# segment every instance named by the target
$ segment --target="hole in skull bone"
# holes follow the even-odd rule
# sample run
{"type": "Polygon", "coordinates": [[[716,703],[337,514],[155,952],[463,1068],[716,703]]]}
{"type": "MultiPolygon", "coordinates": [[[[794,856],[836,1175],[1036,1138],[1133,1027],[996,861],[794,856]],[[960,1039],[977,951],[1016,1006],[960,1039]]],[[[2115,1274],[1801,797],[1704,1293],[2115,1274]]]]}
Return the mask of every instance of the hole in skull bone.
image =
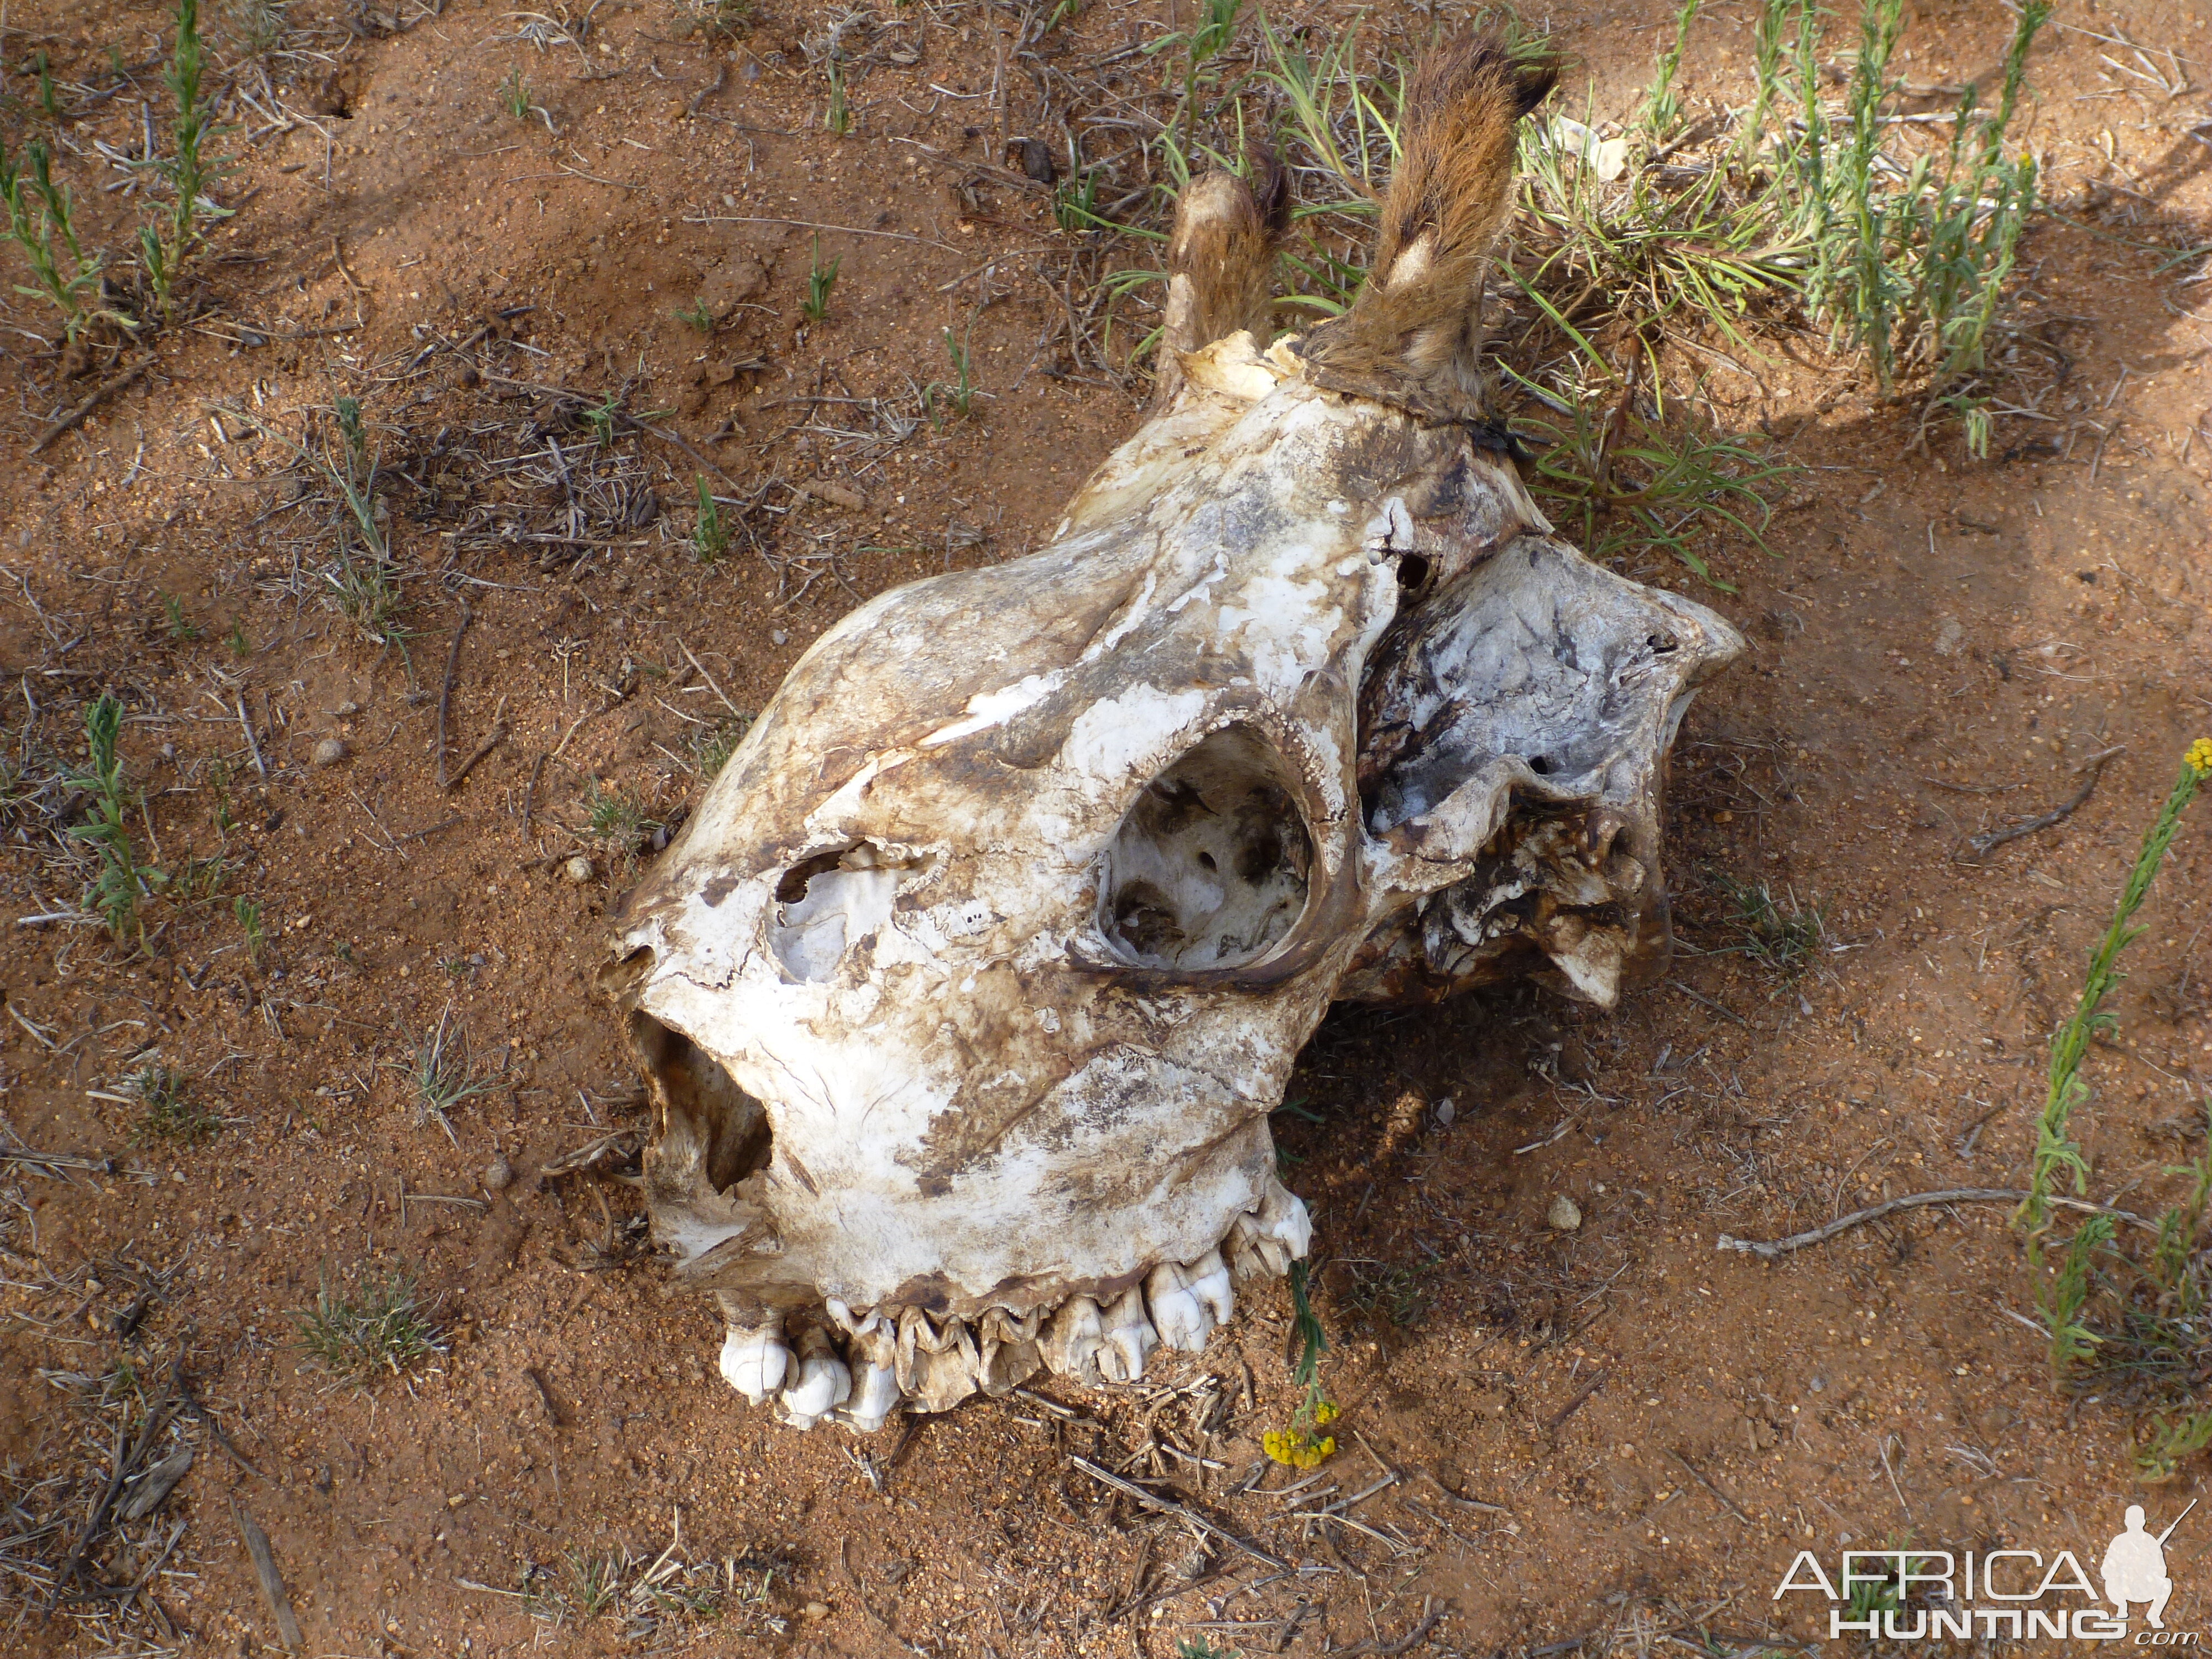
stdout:
{"type": "Polygon", "coordinates": [[[1306,903],[1313,848],[1282,760],[1265,738],[1248,726],[1231,726],[1206,737],[1149,785],[1132,805],[1106,851],[1102,874],[1100,927],[1122,954],[1138,964],[1188,969],[1242,965],[1258,960],[1291,929],[1306,903]]]}
{"type": "Polygon", "coordinates": [[[1432,570],[1432,563],[1427,556],[1417,554],[1407,554],[1401,558],[1397,570],[1397,580],[1401,590],[1407,594],[1418,593],[1427,585],[1432,570]]]}
{"type": "Polygon", "coordinates": [[[874,936],[889,920],[900,884],[920,866],[912,861],[902,861],[872,843],[861,842],[848,848],[813,856],[790,867],[777,884],[775,908],[769,928],[770,948],[785,969],[801,981],[817,981],[827,979],[851,948],[874,936]]]}

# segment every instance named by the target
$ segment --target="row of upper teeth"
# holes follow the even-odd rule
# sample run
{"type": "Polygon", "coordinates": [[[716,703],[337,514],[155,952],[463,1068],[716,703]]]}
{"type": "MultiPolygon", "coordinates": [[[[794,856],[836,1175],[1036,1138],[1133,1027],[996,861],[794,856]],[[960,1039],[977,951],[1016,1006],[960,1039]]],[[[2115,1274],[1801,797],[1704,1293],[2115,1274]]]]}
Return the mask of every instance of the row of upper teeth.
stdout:
{"type": "Polygon", "coordinates": [[[781,1316],[746,1316],[726,1304],[728,1328],[719,1361],[724,1380],[756,1406],[775,1397],[781,1420],[803,1431],[830,1417],[858,1432],[873,1432],[898,1410],[945,1411],[975,1392],[1002,1395],[1042,1368],[1088,1387],[1139,1381],[1156,1346],[1196,1352],[1233,1314],[1235,1283],[1282,1276],[1308,1249],[1311,1226],[1304,1202],[1272,1181],[1258,1209],[1237,1216],[1219,1245],[1188,1263],[1161,1263],[1137,1286],[1103,1304],[1085,1295],[1018,1316],[1003,1308],[990,1308],[972,1323],[957,1317],[937,1318],[914,1306],[855,1311],[835,1298],[825,1301],[823,1319],[798,1322],[794,1336],[781,1316]]]}

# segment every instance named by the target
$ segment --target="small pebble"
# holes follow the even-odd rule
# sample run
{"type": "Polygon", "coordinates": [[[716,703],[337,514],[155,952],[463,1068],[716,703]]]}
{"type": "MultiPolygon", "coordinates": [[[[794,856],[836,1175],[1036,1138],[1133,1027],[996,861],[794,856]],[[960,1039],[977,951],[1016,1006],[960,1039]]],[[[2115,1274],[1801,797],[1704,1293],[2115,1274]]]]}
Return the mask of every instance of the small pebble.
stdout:
{"type": "Polygon", "coordinates": [[[1824,1392],[1826,1386],[1824,1379],[1815,1376],[1809,1379],[1808,1385],[1810,1391],[1815,1393],[1824,1392]]]}
{"type": "Polygon", "coordinates": [[[319,768],[334,765],[345,759],[349,751],[343,739],[332,736],[325,738],[316,743],[312,751],[311,760],[313,765],[319,768]]]}
{"type": "Polygon", "coordinates": [[[1458,1113],[1454,1097],[1447,1097],[1437,1103],[1434,1109],[1434,1115],[1438,1127],[1449,1127],[1455,1121],[1458,1113]]]}
{"type": "Polygon", "coordinates": [[[1547,1212],[1547,1224],[1556,1230],[1566,1231],[1578,1231],[1583,1221],[1579,1206],[1568,1196],[1561,1194],[1553,1199],[1547,1212]]]}
{"type": "Polygon", "coordinates": [[[786,630],[775,629],[771,632],[771,640],[773,644],[780,647],[788,643],[788,635],[786,630]]]}
{"type": "Polygon", "coordinates": [[[563,878],[573,884],[583,884],[592,880],[595,872],[592,860],[585,854],[576,854],[566,860],[561,867],[563,878]]]}
{"type": "Polygon", "coordinates": [[[495,1193],[502,1191],[513,1183],[514,1177],[514,1169],[504,1154],[501,1153],[486,1167],[483,1176],[483,1183],[487,1190],[495,1193]]]}
{"type": "Polygon", "coordinates": [[[817,1601],[806,1602],[801,1611],[803,1617],[811,1620],[817,1620],[827,1617],[830,1610],[825,1603],[817,1601]]]}

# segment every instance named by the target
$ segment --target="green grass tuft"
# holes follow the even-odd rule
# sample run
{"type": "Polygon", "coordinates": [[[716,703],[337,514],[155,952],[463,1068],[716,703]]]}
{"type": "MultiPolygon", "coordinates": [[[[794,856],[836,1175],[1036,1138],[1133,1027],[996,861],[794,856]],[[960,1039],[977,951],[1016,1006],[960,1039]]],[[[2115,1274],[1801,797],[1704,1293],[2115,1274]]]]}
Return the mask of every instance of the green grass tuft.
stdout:
{"type": "Polygon", "coordinates": [[[474,1074],[465,1031],[453,1020],[452,1006],[448,1004],[436,1024],[424,1030],[407,1062],[388,1062],[407,1072],[415,1098],[415,1115],[417,1125],[434,1119],[458,1146],[449,1114],[469,1098],[489,1092],[494,1084],[474,1074]]]}
{"type": "Polygon", "coordinates": [[[142,1147],[158,1143],[192,1145],[214,1137],[223,1127],[221,1118],[192,1097],[187,1075],[179,1069],[156,1063],[144,1066],[128,1081],[127,1091],[141,1103],[141,1112],[131,1135],[132,1145],[142,1147]]]}
{"type": "Polygon", "coordinates": [[[842,255],[834,257],[825,264],[822,260],[818,234],[813,239],[806,298],[802,302],[802,313],[810,323],[819,324],[826,319],[830,295],[836,283],[842,264],[842,255]]]}
{"type": "Polygon", "coordinates": [[[325,1270],[313,1304],[294,1315],[301,1348],[332,1376],[362,1387],[384,1376],[399,1376],[448,1350],[444,1333],[429,1305],[420,1294],[412,1273],[403,1265],[396,1265],[381,1273],[364,1269],[349,1291],[334,1289],[325,1270]]]}
{"type": "Polygon", "coordinates": [[[716,563],[728,552],[732,538],[704,473],[696,477],[697,508],[693,540],[695,556],[702,563],[716,563]]]}
{"type": "Polygon", "coordinates": [[[69,777],[70,784],[87,794],[90,815],[86,822],[70,826],[69,836],[90,847],[95,858],[95,873],[84,891],[83,905],[100,915],[113,939],[136,945],[143,932],[138,908],[142,900],[167,882],[161,872],[138,864],[128,825],[128,814],[139,798],[128,781],[118,746],[123,706],[112,692],[103,692],[86,714],[88,761],[85,769],[69,777]]]}

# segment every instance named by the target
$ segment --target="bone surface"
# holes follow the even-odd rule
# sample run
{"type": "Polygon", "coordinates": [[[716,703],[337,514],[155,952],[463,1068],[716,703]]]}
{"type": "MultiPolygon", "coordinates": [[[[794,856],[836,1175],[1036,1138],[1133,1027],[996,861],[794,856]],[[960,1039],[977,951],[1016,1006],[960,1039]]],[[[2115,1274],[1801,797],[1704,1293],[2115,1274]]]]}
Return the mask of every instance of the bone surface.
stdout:
{"type": "MultiPolygon", "coordinates": [[[[1170,394],[1079,492],[1048,544],[1021,559],[916,582],[873,599],[825,633],[796,665],[671,849],[619,913],[604,976],[647,1084],[655,1124],[644,1162],[647,1211],[680,1280],[716,1297],[729,1329],[720,1366],[731,1386],[804,1428],[833,1414],[855,1430],[1013,1388],[1041,1367],[1086,1385],[1138,1381],[1161,1346],[1196,1351],[1234,1314],[1237,1285],[1278,1277],[1310,1247],[1305,1207],[1277,1182],[1267,1125],[1298,1052],[1333,1000],[1419,1001],[1525,973],[1603,1006],[1664,958],[1667,910],[1659,842],[1667,750],[1694,689],[1741,648],[1733,629],[1702,606],[1601,571],[1552,534],[1477,398],[1480,271],[1509,181],[1511,125],[1542,89],[1482,41],[1446,53],[1411,143],[1429,191],[1488,193],[1441,212],[1390,212],[1389,264],[1347,317],[1303,341],[1256,341],[1250,270],[1172,265],[1170,394]]],[[[1188,192],[1173,249],[1261,249],[1274,214],[1232,179],[1188,192]]]]}

